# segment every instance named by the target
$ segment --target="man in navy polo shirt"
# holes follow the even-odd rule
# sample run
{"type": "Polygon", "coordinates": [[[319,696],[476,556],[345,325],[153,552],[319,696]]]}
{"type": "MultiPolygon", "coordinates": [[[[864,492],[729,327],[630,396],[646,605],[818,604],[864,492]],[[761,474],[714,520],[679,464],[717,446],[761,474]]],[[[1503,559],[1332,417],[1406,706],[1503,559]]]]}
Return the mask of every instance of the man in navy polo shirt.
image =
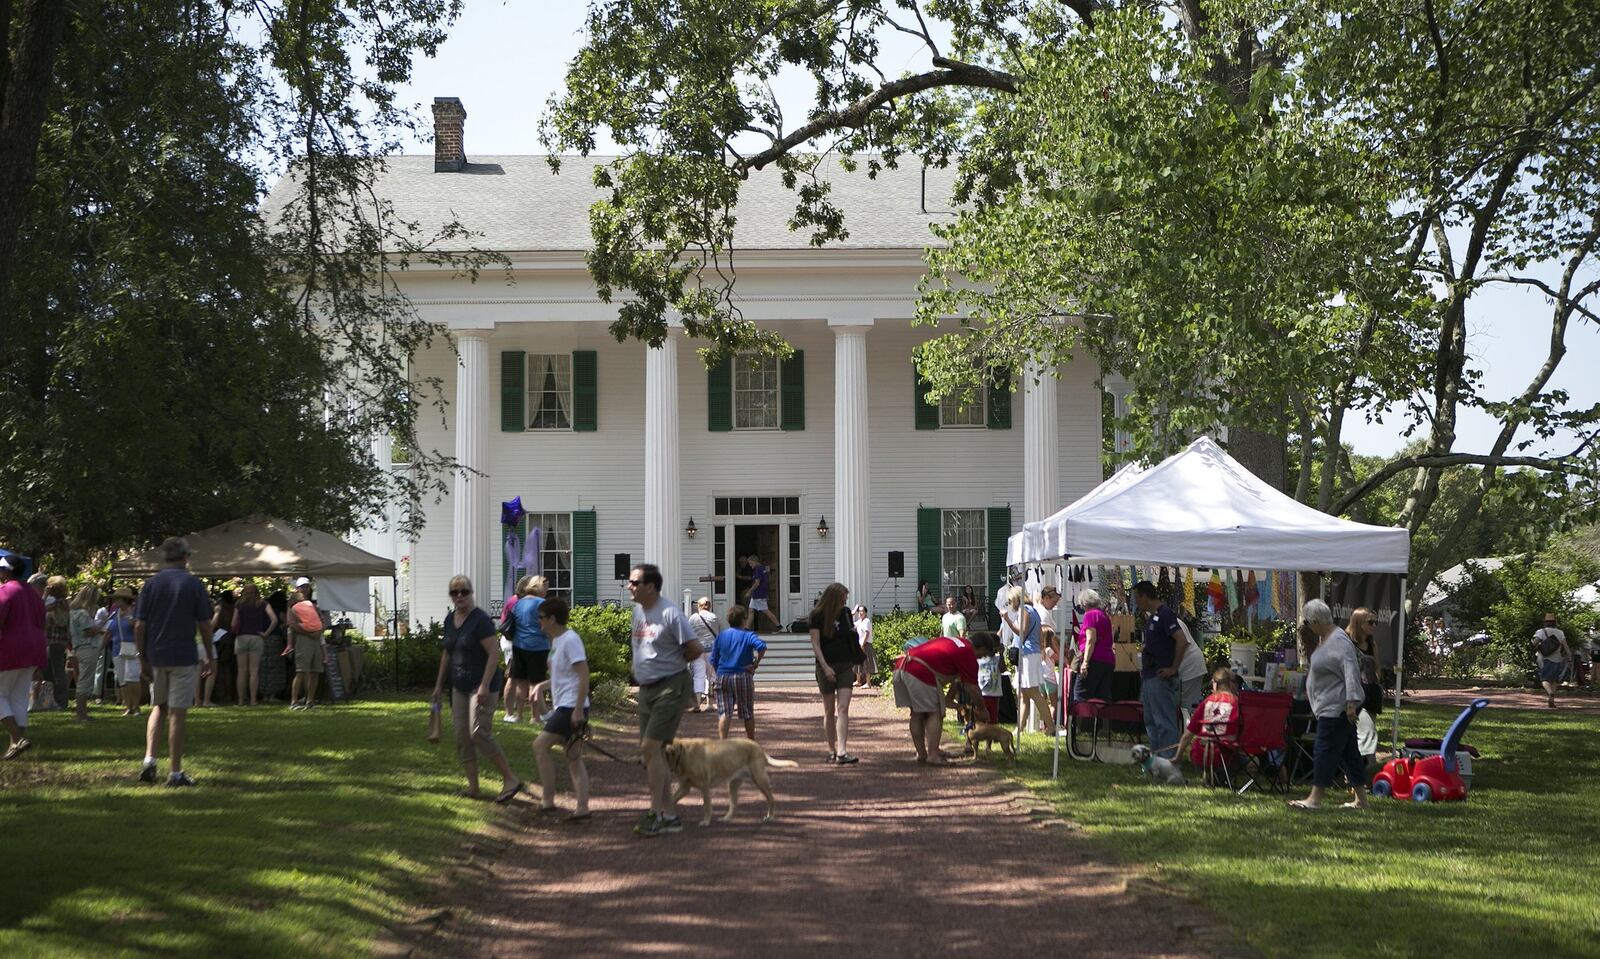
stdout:
{"type": "Polygon", "coordinates": [[[167,786],[184,788],[195,784],[182,770],[187,711],[194,704],[198,682],[208,676],[215,660],[210,624],[214,612],[203,583],[187,570],[191,550],[184,538],[170,537],[160,545],[167,566],[145,583],[138,596],[134,626],[144,681],[152,685],[152,709],[147,725],[146,752],[139,779],[145,783],[158,781],[155,753],[164,719],[167,724],[170,768],[167,786]],[[200,662],[199,645],[204,643],[209,655],[204,663],[200,662]]]}
{"type": "Polygon", "coordinates": [[[1146,614],[1141,653],[1141,699],[1150,749],[1158,755],[1173,754],[1182,732],[1178,708],[1179,668],[1187,643],[1174,611],[1160,600],[1155,585],[1145,579],[1134,586],[1135,603],[1139,611],[1146,614]]]}

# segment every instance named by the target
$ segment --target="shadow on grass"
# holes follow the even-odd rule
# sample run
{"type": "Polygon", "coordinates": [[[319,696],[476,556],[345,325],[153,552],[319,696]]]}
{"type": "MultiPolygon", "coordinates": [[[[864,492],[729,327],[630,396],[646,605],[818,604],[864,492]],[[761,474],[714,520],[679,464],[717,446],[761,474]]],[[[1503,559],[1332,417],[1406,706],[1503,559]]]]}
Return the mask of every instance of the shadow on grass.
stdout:
{"type": "MultiPolygon", "coordinates": [[[[1049,780],[1050,756],[1045,747],[1029,747],[1015,775],[1083,827],[1110,854],[1124,861],[1150,864],[1165,882],[1212,907],[1263,953],[1309,959],[1320,957],[1439,955],[1469,957],[1600,955],[1600,889],[1585,879],[1600,870],[1593,786],[1600,777],[1600,748],[1589,717],[1504,709],[1479,714],[1467,739],[1483,752],[1467,802],[1419,804],[1377,799],[1369,813],[1330,809],[1314,814],[1292,812],[1281,796],[1237,795],[1197,785],[1174,788],[1152,786],[1131,767],[1064,761],[1061,779],[1049,780]]],[[[1411,707],[1406,727],[1424,735],[1443,729],[1458,710],[1438,707],[1411,707]]]]}
{"type": "Polygon", "coordinates": [[[6,838],[0,861],[0,954],[22,956],[81,955],[267,956],[365,953],[374,930],[398,915],[407,897],[490,818],[492,806],[452,797],[461,782],[451,747],[423,740],[424,710],[416,702],[370,702],[300,714],[278,708],[197,710],[190,714],[187,768],[201,785],[189,791],[137,783],[144,720],[104,716],[88,726],[75,726],[61,713],[37,717],[30,731],[37,746],[22,759],[0,766],[0,834],[6,838]]]}

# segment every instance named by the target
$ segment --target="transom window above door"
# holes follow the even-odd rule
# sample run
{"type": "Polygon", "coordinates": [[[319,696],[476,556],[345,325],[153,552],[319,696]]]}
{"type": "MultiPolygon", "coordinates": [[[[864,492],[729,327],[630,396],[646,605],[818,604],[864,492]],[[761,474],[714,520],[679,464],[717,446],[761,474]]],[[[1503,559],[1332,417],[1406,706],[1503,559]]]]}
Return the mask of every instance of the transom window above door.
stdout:
{"type": "Polygon", "coordinates": [[[777,358],[769,355],[746,353],[737,355],[733,362],[733,404],[735,429],[777,429],[779,425],[780,370],[777,358]]]}
{"type": "Polygon", "coordinates": [[[716,516],[795,516],[799,515],[799,496],[722,497],[714,498],[714,511],[716,516]]]}

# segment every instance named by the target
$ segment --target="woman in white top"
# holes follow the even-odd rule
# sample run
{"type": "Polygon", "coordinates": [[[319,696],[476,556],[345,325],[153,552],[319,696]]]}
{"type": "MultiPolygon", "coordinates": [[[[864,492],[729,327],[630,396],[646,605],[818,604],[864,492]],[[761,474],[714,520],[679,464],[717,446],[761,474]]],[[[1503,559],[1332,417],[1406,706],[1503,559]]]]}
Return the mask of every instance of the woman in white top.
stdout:
{"type": "Polygon", "coordinates": [[[855,619],[855,627],[864,658],[863,670],[855,685],[860,686],[876,686],[875,677],[877,665],[872,642],[873,638],[873,627],[869,612],[865,605],[857,605],[853,612],[855,619]]]}
{"type": "Polygon", "coordinates": [[[1307,799],[1290,802],[1292,808],[1311,810],[1320,808],[1326,791],[1331,786],[1338,771],[1343,770],[1351,788],[1353,798],[1344,808],[1366,809],[1366,767],[1357,745],[1357,718],[1364,701],[1358,653],[1348,635],[1334,623],[1330,607],[1320,599],[1312,599],[1303,606],[1302,621],[1319,639],[1309,659],[1306,690],[1311,709],[1317,720],[1313,762],[1313,786],[1307,799]]]}
{"type": "Polygon", "coordinates": [[[713,686],[708,665],[712,648],[724,626],[714,610],[710,596],[703,596],[698,599],[695,612],[689,616],[689,622],[695,637],[701,644],[704,654],[691,661],[690,666],[697,701],[693,711],[702,712],[708,707],[713,686]]]}

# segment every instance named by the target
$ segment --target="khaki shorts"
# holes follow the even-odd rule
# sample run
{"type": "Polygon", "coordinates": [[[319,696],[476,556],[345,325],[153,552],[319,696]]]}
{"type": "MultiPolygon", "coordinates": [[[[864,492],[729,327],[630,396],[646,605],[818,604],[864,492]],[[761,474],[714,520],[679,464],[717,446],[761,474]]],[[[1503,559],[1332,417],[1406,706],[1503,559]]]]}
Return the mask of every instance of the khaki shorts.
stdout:
{"type": "Polygon", "coordinates": [[[195,703],[199,669],[198,665],[175,667],[156,667],[152,668],[153,682],[152,704],[175,709],[186,709],[192,707],[195,703]]]}
{"type": "Polygon", "coordinates": [[[235,656],[247,654],[261,655],[264,651],[264,638],[257,634],[247,634],[236,637],[234,646],[235,656]]]}
{"type": "Polygon", "coordinates": [[[916,713],[934,713],[943,718],[945,711],[943,699],[937,686],[926,683],[902,669],[894,671],[892,682],[896,706],[900,708],[909,708],[916,713]]]}
{"type": "Polygon", "coordinates": [[[295,671],[299,673],[321,673],[325,672],[321,638],[310,634],[294,633],[293,640],[295,671]]]}
{"type": "Polygon", "coordinates": [[[642,739],[649,739],[665,743],[674,740],[683,713],[695,701],[691,673],[687,669],[674,676],[639,688],[638,701],[639,728],[642,739]]]}

